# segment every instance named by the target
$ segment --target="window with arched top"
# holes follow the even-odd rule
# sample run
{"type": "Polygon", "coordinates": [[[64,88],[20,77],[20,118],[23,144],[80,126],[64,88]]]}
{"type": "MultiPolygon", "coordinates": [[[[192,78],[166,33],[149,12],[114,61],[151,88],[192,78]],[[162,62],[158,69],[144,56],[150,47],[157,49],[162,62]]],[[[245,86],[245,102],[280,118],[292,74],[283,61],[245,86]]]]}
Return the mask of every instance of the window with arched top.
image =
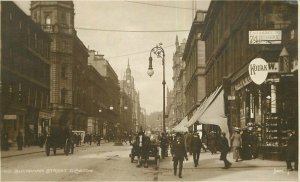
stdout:
{"type": "Polygon", "coordinates": [[[51,25],[51,19],[49,15],[48,16],[47,15],[45,19],[46,25],[51,25]]]}

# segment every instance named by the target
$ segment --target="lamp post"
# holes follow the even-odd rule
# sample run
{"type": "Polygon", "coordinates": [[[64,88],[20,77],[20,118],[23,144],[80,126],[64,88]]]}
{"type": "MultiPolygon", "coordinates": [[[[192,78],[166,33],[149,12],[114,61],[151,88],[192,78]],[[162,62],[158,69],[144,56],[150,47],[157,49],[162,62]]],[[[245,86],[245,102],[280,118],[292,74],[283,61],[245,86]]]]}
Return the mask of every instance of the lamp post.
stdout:
{"type": "Polygon", "coordinates": [[[162,58],[163,72],[163,79],[162,83],[163,87],[163,132],[166,132],[165,123],[165,83],[166,85],[165,76],[165,53],[163,48],[161,47],[162,43],[157,44],[155,47],[151,49],[150,53],[149,62],[149,67],[147,73],[150,77],[154,74],[154,71],[152,65],[152,58],[151,54],[154,53],[157,57],[158,58],[162,58]]]}

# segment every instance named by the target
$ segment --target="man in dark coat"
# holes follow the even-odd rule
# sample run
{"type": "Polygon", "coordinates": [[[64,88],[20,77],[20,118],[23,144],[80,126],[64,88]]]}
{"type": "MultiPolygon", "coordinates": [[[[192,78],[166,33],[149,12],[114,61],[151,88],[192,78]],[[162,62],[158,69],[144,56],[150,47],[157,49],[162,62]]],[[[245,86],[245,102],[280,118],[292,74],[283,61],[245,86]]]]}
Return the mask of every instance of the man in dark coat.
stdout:
{"type": "Polygon", "coordinates": [[[192,152],[193,156],[194,166],[197,167],[198,165],[198,164],[200,153],[202,146],[202,142],[200,138],[198,133],[196,132],[195,132],[191,140],[190,148],[192,152]]]}
{"type": "Polygon", "coordinates": [[[182,137],[178,132],[176,135],[176,139],[173,143],[172,145],[172,149],[171,151],[173,159],[174,175],[177,175],[177,168],[179,162],[179,178],[182,178],[182,173],[183,163],[184,157],[187,161],[188,159],[187,154],[184,142],[182,137]]]}
{"type": "Polygon", "coordinates": [[[227,160],[227,155],[230,149],[227,138],[226,137],[226,133],[222,132],[221,136],[219,140],[219,145],[221,153],[220,160],[223,160],[225,165],[226,166],[222,168],[224,169],[227,169],[231,167],[232,164],[227,160]]]}
{"type": "Polygon", "coordinates": [[[242,140],[241,157],[244,160],[250,160],[252,159],[251,148],[251,137],[249,133],[249,130],[246,128],[244,128],[243,131],[242,136],[241,134],[242,140]]]}
{"type": "Polygon", "coordinates": [[[23,136],[21,132],[19,132],[16,139],[18,148],[18,150],[22,150],[23,144],[23,136]]]}
{"type": "Polygon", "coordinates": [[[286,157],[287,169],[288,171],[292,171],[293,169],[291,163],[294,162],[295,162],[294,169],[298,171],[298,133],[294,131],[290,131],[289,134],[290,135],[288,141],[286,157]]]}

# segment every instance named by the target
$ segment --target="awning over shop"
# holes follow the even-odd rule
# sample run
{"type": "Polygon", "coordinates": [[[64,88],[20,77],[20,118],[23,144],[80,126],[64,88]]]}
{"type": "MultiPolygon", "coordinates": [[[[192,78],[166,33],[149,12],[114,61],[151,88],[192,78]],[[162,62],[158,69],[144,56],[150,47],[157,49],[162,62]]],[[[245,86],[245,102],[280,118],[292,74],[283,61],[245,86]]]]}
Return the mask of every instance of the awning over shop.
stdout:
{"type": "Polygon", "coordinates": [[[187,132],[188,130],[188,129],[185,125],[188,121],[187,115],[186,117],[184,117],[180,123],[172,129],[174,130],[172,131],[179,132],[187,132]]]}
{"type": "Polygon", "coordinates": [[[227,121],[227,117],[225,116],[224,107],[224,92],[225,91],[221,90],[214,100],[208,107],[198,120],[199,120],[200,123],[205,124],[209,124],[218,125],[223,133],[224,132],[225,132],[227,137],[229,137],[229,131],[227,121]]]}
{"type": "Polygon", "coordinates": [[[202,102],[195,112],[191,118],[187,123],[187,124],[184,126],[189,127],[195,123],[197,121],[199,121],[199,119],[206,110],[207,108],[215,98],[217,94],[218,94],[221,89],[221,87],[218,87],[215,91],[202,102]]]}
{"type": "Polygon", "coordinates": [[[229,136],[229,131],[227,121],[227,117],[225,116],[224,107],[224,90],[219,87],[207,98],[199,108],[199,112],[194,114],[194,115],[187,124],[186,126],[190,126],[196,122],[197,121],[199,121],[199,123],[206,124],[218,125],[222,131],[226,133],[227,139],[229,136]]]}

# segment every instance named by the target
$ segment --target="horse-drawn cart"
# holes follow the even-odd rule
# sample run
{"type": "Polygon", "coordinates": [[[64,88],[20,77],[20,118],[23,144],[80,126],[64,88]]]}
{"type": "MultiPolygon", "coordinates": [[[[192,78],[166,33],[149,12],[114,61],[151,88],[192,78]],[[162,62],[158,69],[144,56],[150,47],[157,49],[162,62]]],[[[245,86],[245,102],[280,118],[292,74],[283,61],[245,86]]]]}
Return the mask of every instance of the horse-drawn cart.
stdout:
{"type": "Polygon", "coordinates": [[[63,149],[64,150],[64,154],[67,155],[70,153],[73,154],[74,150],[74,143],[72,137],[72,133],[70,133],[68,129],[64,129],[60,127],[53,127],[50,129],[50,133],[47,135],[45,143],[45,147],[46,155],[49,156],[51,148],[53,149],[53,152],[55,156],[56,154],[56,149],[59,148],[63,149]]]}

